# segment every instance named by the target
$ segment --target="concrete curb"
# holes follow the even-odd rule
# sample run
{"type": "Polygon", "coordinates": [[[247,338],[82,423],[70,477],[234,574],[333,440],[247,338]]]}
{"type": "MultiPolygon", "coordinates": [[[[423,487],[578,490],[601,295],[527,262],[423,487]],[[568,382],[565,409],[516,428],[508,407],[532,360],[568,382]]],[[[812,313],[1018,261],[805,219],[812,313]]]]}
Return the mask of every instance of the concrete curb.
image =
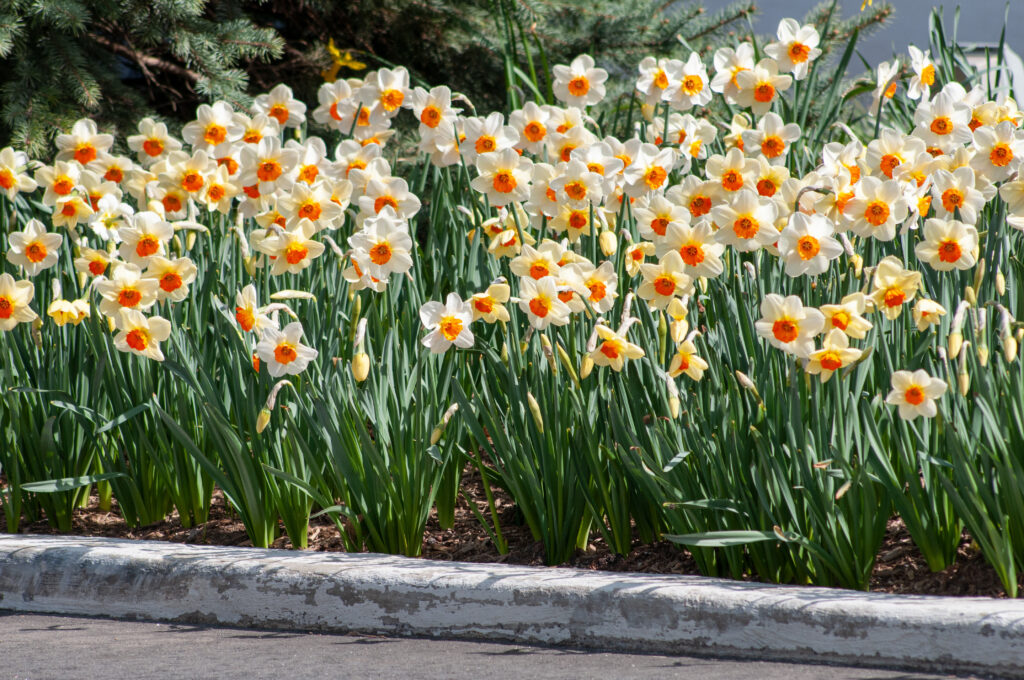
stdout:
{"type": "Polygon", "coordinates": [[[0,535],[0,609],[253,627],[493,640],[679,654],[697,654],[953,672],[972,672],[1024,679],[1024,601],[886,595],[827,589],[777,586],[695,577],[649,575],[442,562],[367,554],[302,553],[94,538],[0,535]]]}

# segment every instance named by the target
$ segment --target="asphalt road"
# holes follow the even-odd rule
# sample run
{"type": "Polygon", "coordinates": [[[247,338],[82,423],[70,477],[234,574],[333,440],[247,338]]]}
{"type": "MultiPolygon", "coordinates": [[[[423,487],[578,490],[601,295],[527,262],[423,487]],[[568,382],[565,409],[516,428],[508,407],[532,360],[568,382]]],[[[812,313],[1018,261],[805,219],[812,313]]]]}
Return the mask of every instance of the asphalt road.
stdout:
{"type": "Polygon", "coordinates": [[[490,643],[275,632],[0,612],[0,677],[4,680],[148,679],[203,678],[253,680],[264,678],[295,680],[311,679],[454,678],[471,680],[625,678],[681,678],[707,680],[935,680],[950,676],[837,667],[651,655],[592,652],[490,643]]]}

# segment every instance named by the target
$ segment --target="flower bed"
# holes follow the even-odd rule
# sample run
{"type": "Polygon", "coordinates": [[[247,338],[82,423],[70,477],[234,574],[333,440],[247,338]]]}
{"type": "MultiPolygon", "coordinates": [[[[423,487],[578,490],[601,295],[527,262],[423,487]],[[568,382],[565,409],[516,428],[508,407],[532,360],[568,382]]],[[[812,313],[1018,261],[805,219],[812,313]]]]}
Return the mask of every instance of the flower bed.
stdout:
{"type": "Polygon", "coordinates": [[[856,45],[823,56],[817,28],[784,19],[773,42],[721,48],[709,60],[644,59],[632,97],[604,102],[606,74],[586,55],[552,69],[550,84],[516,75],[535,99],[485,116],[448,88],[415,86],[401,67],[325,84],[312,112],[284,84],[257,98],[247,113],[222,102],[201,106],[178,140],[161,122],[143,119],[119,156],[112,138],[85,119],[57,138],[58,155],[46,166],[13,149],[0,150],[0,217],[7,257],[0,283],[2,499],[9,532],[41,516],[65,532],[92,488],[105,508],[113,495],[128,526],[151,525],[175,510],[184,528],[205,522],[218,486],[257,547],[272,545],[282,527],[305,548],[311,517],[330,517],[347,548],[419,555],[431,512],[442,529],[454,526],[465,464],[477,469],[487,506],[469,506],[499,554],[510,549],[493,490],[506,492],[549,565],[564,563],[597,535],[614,555],[665,539],[686,546],[701,574],[867,588],[891,515],[897,514],[929,568],[941,573],[956,559],[965,527],[1012,597],[1024,556],[1024,386],[1019,354],[1020,231],[1024,226],[1021,114],[1005,85],[1000,56],[977,72],[934,19],[930,54],[911,47],[909,64],[879,65],[875,86],[842,80],[856,45]]]}

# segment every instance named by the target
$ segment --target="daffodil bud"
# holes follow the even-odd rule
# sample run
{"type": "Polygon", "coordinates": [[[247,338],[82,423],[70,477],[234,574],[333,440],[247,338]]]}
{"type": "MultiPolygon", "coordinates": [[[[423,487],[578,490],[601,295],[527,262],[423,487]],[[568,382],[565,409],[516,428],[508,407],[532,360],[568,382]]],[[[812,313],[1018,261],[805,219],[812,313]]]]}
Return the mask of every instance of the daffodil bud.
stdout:
{"type": "Polygon", "coordinates": [[[555,348],[557,352],[559,360],[567,371],[571,378],[578,388],[580,387],[580,383],[572,362],[567,353],[560,343],[556,343],[555,348]]]}
{"type": "Polygon", "coordinates": [[[258,434],[262,433],[269,424],[271,416],[271,411],[265,407],[261,409],[258,415],[256,425],[256,430],[258,434]]]}
{"type": "Polygon", "coordinates": [[[250,277],[254,277],[256,270],[256,256],[251,256],[243,259],[243,264],[245,269],[247,273],[250,277]]]}
{"type": "Polygon", "coordinates": [[[500,355],[501,361],[506,365],[508,365],[509,361],[508,345],[507,342],[503,342],[500,355]]]}
{"type": "Polygon", "coordinates": [[[977,297],[974,286],[966,286],[964,293],[964,299],[973,306],[977,306],[977,297]]]}
{"type": "Polygon", "coordinates": [[[552,373],[557,374],[557,364],[555,360],[554,355],[550,341],[546,334],[540,334],[541,340],[542,350],[547,360],[552,373]]]}
{"type": "Polygon", "coordinates": [[[606,230],[601,232],[599,239],[599,245],[601,250],[605,257],[609,257],[615,253],[617,249],[617,240],[615,232],[606,230]]]}
{"type": "Polygon", "coordinates": [[[989,354],[987,335],[985,331],[987,323],[987,309],[977,309],[975,319],[975,331],[976,351],[979,363],[982,367],[986,366],[989,354]]]}
{"type": "Polygon", "coordinates": [[[855,278],[861,278],[863,271],[864,264],[863,257],[858,254],[854,254],[850,259],[854,269],[854,274],[855,278]]]}
{"type": "Polygon", "coordinates": [[[116,329],[116,325],[115,320],[111,317],[107,316],[106,319],[108,323],[108,327],[110,332],[113,333],[116,329]]]}
{"type": "Polygon", "coordinates": [[[457,403],[453,403],[445,412],[442,417],[441,421],[438,426],[433,429],[431,434],[430,441],[431,446],[435,445],[442,437],[451,418],[458,409],[459,408],[457,403]]]}
{"type": "MultiPolygon", "coordinates": [[[[965,350],[959,361],[959,369],[957,379],[959,392],[962,396],[966,396],[969,392],[971,380],[967,368],[968,353],[965,350]]],[[[965,348],[969,346],[970,342],[968,341],[964,343],[965,348]]]]}
{"type": "Polygon", "coordinates": [[[658,326],[657,330],[659,343],[659,363],[664,364],[666,348],[666,343],[668,335],[668,326],[665,314],[663,312],[659,312],[658,319],[658,326]]]}
{"type": "Polygon", "coordinates": [[[542,414],[538,403],[532,393],[528,391],[527,396],[528,405],[539,433],[543,435],[544,429],[544,424],[542,414]]]}
{"type": "Polygon", "coordinates": [[[951,359],[956,359],[960,353],[964,340],[961,331],[955,330],[949,334],[948,343],[948,354],[951,359]]]}
{"type": "Polygon", "coordinates": [[[359,352],[354,355],[351,365],[351,368],[354,379],[358,382],[362,382],[366,380],[368,376],[370,368],[370,363],[368,355],[364,352],[359,352]]]}
{"type": "Polygon", "coordinates": [[[752,392],[757,399],[762,401],[755,384],[747,375],[736,369],[735,375],[741,387],[752,392]]]}
{"type": "Polygon", "coordinates": [[[580,380],[585,380],[589,376],[592,371],[594,366],[594,362],[588,353],[584,357],[581,364],[580,375],[580,380]]]}
{"type": "MultiPolygon", "coordinates": [[[[980,290],[983,280],[986,268],[986,262],[983,258],[977,261],[973,286],[973,290],[980,290]]],[[[977,304],[975,302],[971,304],[977,304]]]]}
{"type": "Polygon", "coordinates": [[[191,251],[195,244],[197,236],[197,232],[193,231],[189,231],[186,237],[186,250],[191,251]]]}
{"type": "Polygon", "coordinates": [[[995,284],[996,290],[998,295],[1003,296],[1006,292],[1006,281],[1005,276],[1002,272],[1001,269],[997,269],[995,280],[995,284]]]}
{"type": "Polygon", "coordinates": [[[1007,363],[1012,363],[1016,358],[1018,350],[1018,345],[1016,340],[1013,335],[1005,335],[1002,340],[1002,347],[1004,358],[1007,363]]]}
{"type": "Polygon", "coordinates": [[[672,419],[678,419],[680,412],[680,400],[678,396],[670,396],[668,400],[669,409],[672,419]]]}

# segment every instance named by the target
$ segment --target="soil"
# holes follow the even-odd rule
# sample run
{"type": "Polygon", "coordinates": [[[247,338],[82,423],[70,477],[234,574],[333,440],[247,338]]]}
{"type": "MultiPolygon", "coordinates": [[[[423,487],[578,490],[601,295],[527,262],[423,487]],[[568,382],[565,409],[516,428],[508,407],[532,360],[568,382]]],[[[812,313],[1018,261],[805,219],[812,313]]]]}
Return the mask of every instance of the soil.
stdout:
{"type": "MultiPolygon", "coordinates": [[[[517,522],[517,510],[509,497],[499,489],[493,489],[503,534],[509,545],[509,553],[501,556],[467,503],[473,502],[484,516],[489,518],[489,511],[478,472],[471,468],[466,471],[452,529],[441,529],[433,512],[428,522],[421,557],[438,560],[544,566],[543,544],[533,540],[528,528],[517,522]]],[[[874,592],[968,596],[1007,597],[995,571],[985,562],[980,552],[965,532],[956,562],[944,571],[935,573],[929,570],[923,556],[913,543],[901,520],[894,518],[889,521],[885,538],[873,571],[870,588],[874,592]]],[[[115,499],[111,512],[99,510],[97,495],[93,495],[88,506],[75,512],[70,534],[226,546],[251,546],[243,524],[228,506],[222,492],[215,490],[209,520],[193,528],[183,528],[176,512],[163,521],[143,527],[129,528],[119,513],[115,499]]],[[[664,542],[645,544],[635,541],[631,552],[624,556],[613,554],[600,536],[595,536],[586,550],[579,550],[564,567],[622,572],[698,575],[696,564],[688,552],[675,544],[664,542]]],[[[308,549],[314,551],[344,551],[344,544],[337,528],[327,517],[311,519],[308,537],[308,549]]],[[[28,534],[58,534],[44,519],[30,523],[22,522],[21,531],[28,534]]],[[[290,550],[291,544],[281,525],[281,535],[271,547],[290,550]]],[[[0,528],[3,524],[3,514],[0,510],[0,528]]]]}

